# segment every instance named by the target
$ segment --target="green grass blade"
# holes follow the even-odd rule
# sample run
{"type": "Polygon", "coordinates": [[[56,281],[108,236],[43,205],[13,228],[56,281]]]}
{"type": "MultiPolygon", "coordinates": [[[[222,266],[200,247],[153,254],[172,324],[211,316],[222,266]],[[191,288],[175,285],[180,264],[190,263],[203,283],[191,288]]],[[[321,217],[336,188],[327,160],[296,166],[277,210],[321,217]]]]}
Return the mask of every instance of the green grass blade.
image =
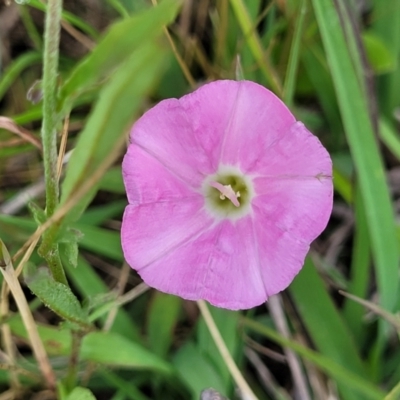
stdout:
{"type": "MultiPolygon", "coordinates": [[[[80,135],[76,146],[67,167],[64,181],[62,187],[61,206],[86,182],[104,162],[107,157],[123,145],[123,138],[129,126],[140,109],[143,99],[158,80],[165,66],[166,52],[159,46],[149,43],[136,50],[126,63],[122,65],[101,92],[99,100],[89,118],[85,128],[80,135]]],[[[90,193],[84,196],[80,203],[70,215],[75,221],[90,201],[97,188],[93,188],[90,193]]]]}
{"type": "Polygon", "coordinates": [[[400,160],[400,139],[398,134],[391,124],[386,120],[382,118],[379,122],[380,137],[383,142],[394,155],[400,160]]]}
{"type": "Polygon", "coordinates": [[[276,342],[282,346],[286,346],[294,351],[305,359],[317,366],[329,376],[338,382],[358,392],[358,396],[357,399],[368,399],[381,400],[385,394],[378,388],[367,380],[352,372],[334,361],[330,358],[326,357],[295,342],[285,338],[272,329],[248,318],[242,318],[241,322],[242,322],[244,326],[276,342]]]}
{"type": "Polygon", "coordinates": [[[400,2],[396,1],[384,2],[386,1],[374,1],[374,14],[372,30],[387,46],[392,55],[397,62],[397,67],[389,74],[380,77],[379,81],[380,103],[386,116],[391,118],[396,105],[398,108],[400,101],[400,94],[399,90],[400,84],[400,70],[399,66],[400,62],[400,2]]]}
{"type": "Polygon", "coordinates": [[[281,95],[282,89],[280,81],[265,55],[261,42],[253,23],[250,18],[248,11],[243,0],[231,0],[230,3],[234,11],[236,18],[238,21],[246,41],[253,54],[254,58],[258,64],[268,83],[276,94],[281,95]]]}
{"type": "MultiPolygon", "coordinates": [[[[370,242],[367,228],[367,221],[361,195],[357,189],[355,199],[355,233],[352,258],[350,282],[348,288],[348,292],[365,299],[370,281],[370,266],[371,262],[370,257],[370,242]]],[[[365,335],[365,329],[362,316],[365,314],[365,308],[352,300],[346,299],[343,309],[343,315],[346,320],[349,327],[352,331],[357,343],[364,343],[365,335]]]]}
{"type": "Polygon", "coordinates": [[[113,25],[93,51],[79,63],[65,83],[61,88],[59,96],[62,106],[64,102],[71,103],[73,99],[85,90],[89,89],[93,85],[115,73],[115,70],[141,46],[146,43],[154,41],[162,34],[164,25],[170,23],[175,17],[180,6],[180,0],[168,0],[163,2],[158,6],[126,19],[113,25]]]}
{"type": "Polygon", "coordinates": [[[357,172],[360,188],[366,211],[379,292],[381,305],[391,311],[395,305],[395,294],[398,289],[398,270],[399,254],[396,241],[393,211],[386,182],[382,160],[378,148],[369,116],[366,102],[363,96],[363,91],[359,84],[359,78],[355,71],[333,0],[312,0],[314,9],[330,67],[342,117],[347,137],[357,172]]]}
{"type": "Polygon", "coordinates": [[[299,7],[299,16],[296,20],[296,25],[293,34],[292,44],[290,52],[286,76],[284,84],[283,99],[286,104],[289,108],[292,106],[294,93],[295,90],[296,78],[298,68],[301,42],[303,32],[304,24],[307,8],[307,0],[301,0],[299,7]]]}
{"type": "Polygon", "coordinates": [[[2,99],[4,95],[13,83],[21,74],[23,70],[28,68],[37,63],[40,63],[42,57],[40,53],[36,52],[28,52],[23,54],[19,57],[11,64],[10,64],[1,77],[0,84],[0,99],[2,99]]]}
{"type": "MultiPolygon", "coordinates": [[[[324,355],[328,357],[333,361],[341,365],[350,371],[362,377],[367,377],[365,368],[358,353],[357,347],[352,338],[351,334],[333,303],[322,281],[309,258],[307,258],[303,269],[295,279],[290,287],[290,292],[293,296],[295,305],[308,332],[317,349],[324,355]]],[[[348,387],[338,386],[342,394],[344,399],[355,399],[354,393],[350,392],[348,387]]]]}

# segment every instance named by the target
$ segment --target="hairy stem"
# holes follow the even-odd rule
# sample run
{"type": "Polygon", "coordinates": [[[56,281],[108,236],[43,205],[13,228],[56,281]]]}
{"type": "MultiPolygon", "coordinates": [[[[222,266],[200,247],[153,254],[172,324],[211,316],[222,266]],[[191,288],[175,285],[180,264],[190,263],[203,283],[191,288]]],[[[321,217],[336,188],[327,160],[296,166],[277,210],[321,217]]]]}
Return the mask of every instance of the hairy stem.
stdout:
{"type": "Polygon", "coordinates": [[[58,203],[59,190],[57,176],[57,134],[56,127],[57,123],[56,100],[56,90],[57,82],[61,16],[62,6],[62,0],[48,0],[48,4],[46,16],[44,39],[43,70],[43,108],[42,135],[45,177],[46,195],[46,212],[48,217],[52,215],[58,203]]]}

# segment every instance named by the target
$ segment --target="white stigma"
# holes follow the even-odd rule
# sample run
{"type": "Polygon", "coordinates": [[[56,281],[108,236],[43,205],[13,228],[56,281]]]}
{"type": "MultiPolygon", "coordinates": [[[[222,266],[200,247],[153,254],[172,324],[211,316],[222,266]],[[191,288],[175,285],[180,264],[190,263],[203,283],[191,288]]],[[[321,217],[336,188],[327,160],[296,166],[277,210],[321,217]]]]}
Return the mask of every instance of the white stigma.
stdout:
{"type": "Polygon", "coordinates": [[[227,198],[231,201],[234,206],[239,207],[240,205],[238,199],[240,196],[240,192],[235,193],[231,185],[222,185],[221,183],[215,182],[210,182],[210,185],[216,189],[220,191],[220,198],[221,200],[225,200],[227,198]]]}

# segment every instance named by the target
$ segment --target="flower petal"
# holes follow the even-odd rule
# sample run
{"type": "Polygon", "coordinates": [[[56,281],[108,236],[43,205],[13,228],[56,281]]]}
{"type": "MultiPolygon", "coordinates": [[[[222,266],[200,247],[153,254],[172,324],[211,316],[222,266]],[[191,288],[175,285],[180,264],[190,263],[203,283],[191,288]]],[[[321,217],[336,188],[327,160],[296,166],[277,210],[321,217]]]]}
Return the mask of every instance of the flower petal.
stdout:
{"type": "Polygon", "coordinates": [[[295,119],[286,106],[276,95],[262,86],[250,81],[235,82],[238,88],[232,120],[229,126],[224,142],[221,159],[221,162],[226,165],[233,165],[238,167],[244,172],[253,171],[258,160],[265,159],[269,147],[285,133],[295,121],[295,119]]]}
{"type": "Polygon", "coordinates": [[[263,303],[267,298],[266,292],[260,271],[259,261],[253,234],[253,228],[251,218],[247,217],[234,222],[226,220],[216,225],[188,241],[184,245],[177,248],[143,269],[139,270],[139,274],[147,284],[162,291],[174,294],[190,300],[204,299],[216,306],[231,309],[247,309],[263,303]]]}
{"type": "Polygon", "coordinates": [[[328,153],[321,143],[318,138],[308,131],[306,127],[300,122],[296,122],[283,134],[253,166],[249,171],[264,176],[301,177],[332,177],[332,163],[328,153]]]}
{"type": "Polygon", "coordinates": [[[122,172],[127,194],[128,200],[130,204],[141,204],[155,202],[163,202],[173,200],[178,200],[187,199],[194,196],[199,196],[199,193],[195,192],[189,185],[171,172],[157,159],[152,156],[137,145],[131,144],[124,158],[122,166],[122,172]]]}
{"type": "Polygon", "coordinates": [[[194,92],[179,99],[164,100],[148,111],[135,123],[131,132],[131,142],[141,147],[150,154],[155,157],[170,170],[193,186],[199,186],[205,176],[216,172],[218,167],[224,133],[232,116],[238,85],[231,81],[217,81],[203,86],[194,92]]]}
{"type": "Polygon", "coordinates": [[[203,209],[204,199],[200,196],[189,200],[160,202],[140,205],[128,205],[125,210],[121,230],[121,236],[122,246],[125,258],[129,265],[133,268],[139,270],[159,259],[162,259],[166,253],[180,246],[192,237],[206,229],[212,224],[212,220],[203,209]]]}
{"type": "Polygon", "coordinates": [[[303,266],[305,257],[309,249],[308,243],[297,239],[288,231],[284,231],[267,218],[260,212],[256,212],[256,218],[254,218],[254,228],[259,257],[261,261],[261,272],[265,285],[268,296],[271,296],[285,289],[292,281],[303,266]]]}
{"type": "Polygon", "coordinates": [[[284,231],[289,231],[292,237],[304,242],[311,243],[325,228],[327,224],[332,210],[333,200],[333,188],[331,178],[319,178],[307,177],[302,179],[287,178],[259,178],[255,179],[255,191],[265,193],[255,197],[252,203],[256,213],[256,218],[263,218],[268,225],[273,225],[284,231]]]}

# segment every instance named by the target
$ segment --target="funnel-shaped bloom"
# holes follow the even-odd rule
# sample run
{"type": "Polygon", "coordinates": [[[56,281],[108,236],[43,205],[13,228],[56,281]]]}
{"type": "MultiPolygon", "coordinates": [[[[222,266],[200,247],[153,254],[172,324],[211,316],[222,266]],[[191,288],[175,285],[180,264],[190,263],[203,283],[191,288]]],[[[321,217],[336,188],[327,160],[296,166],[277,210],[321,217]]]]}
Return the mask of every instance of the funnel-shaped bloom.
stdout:
{"type": "Polygon", "coordinates": [[[124,214],[122,228],[122,246],[126,260],[140,275],[149,286],[192,300],[204,299],[217,306],[232,309],[245,309],[261,304],[270,296],[285,289],[301,269],[310,244],[326,226],[332,209],[332,165],[329,155],[318,139],[307,130],[275,95],[260,85],[247,81],[217,81],[205,85],[194,92],[179,99],[164,100],[144,114],[133,126],[129,148],[123,162],[123,175],[129,202],[124,214]]]}

